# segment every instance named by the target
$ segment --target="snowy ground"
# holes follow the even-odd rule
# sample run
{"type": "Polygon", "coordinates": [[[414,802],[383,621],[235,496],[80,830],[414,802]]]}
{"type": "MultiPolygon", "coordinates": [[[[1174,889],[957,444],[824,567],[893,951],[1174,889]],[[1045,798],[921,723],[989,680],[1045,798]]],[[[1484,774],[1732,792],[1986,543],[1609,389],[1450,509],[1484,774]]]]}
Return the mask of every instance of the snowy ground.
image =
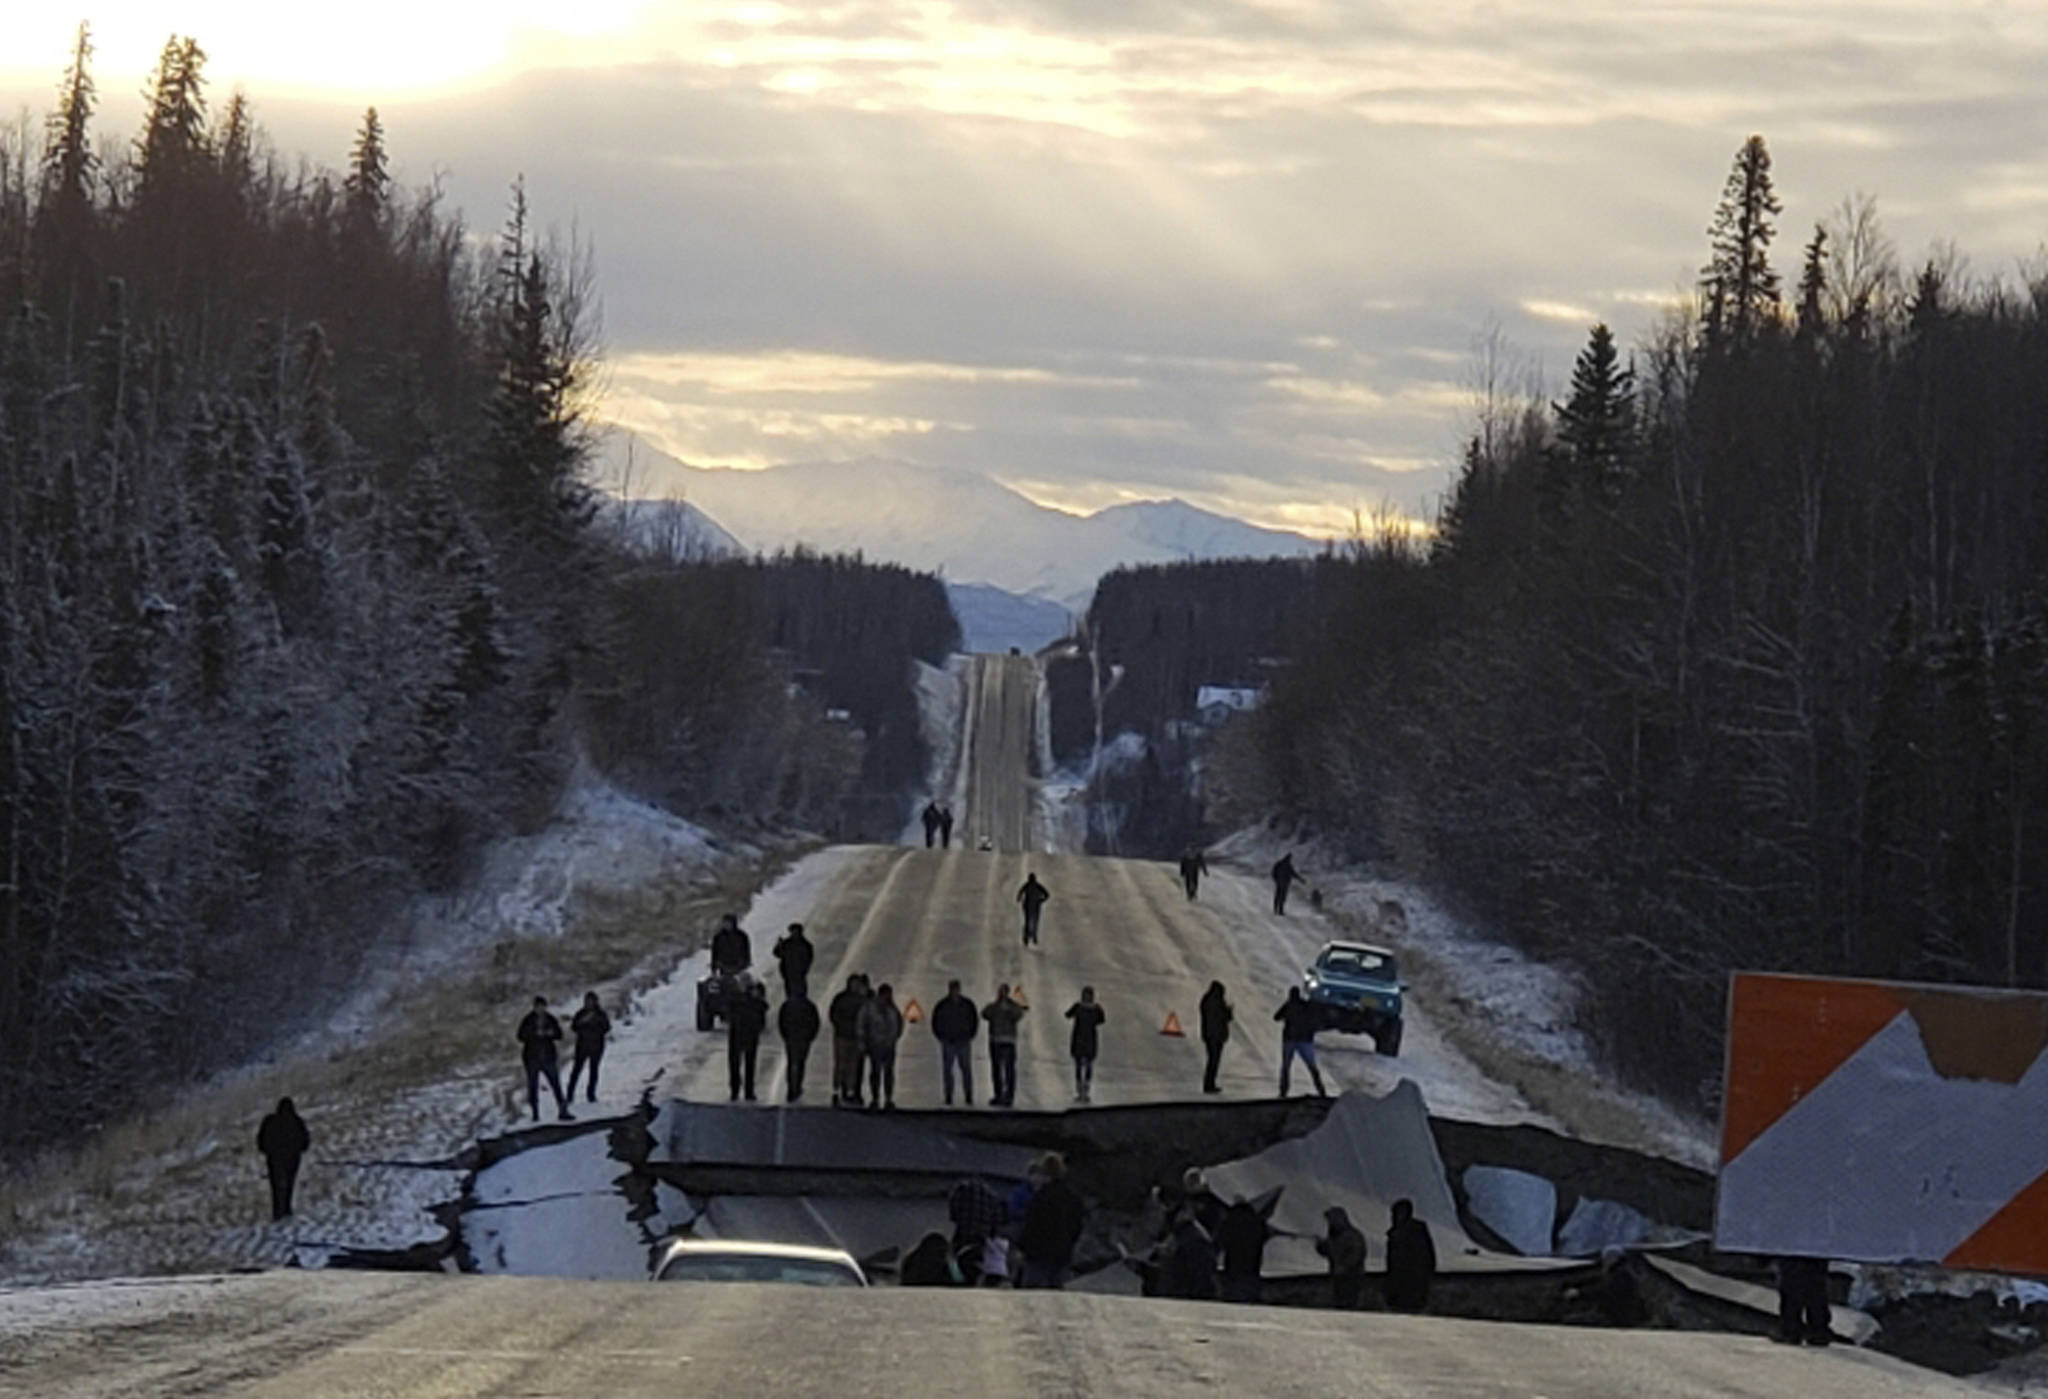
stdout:
{"type": "Polygon", "coordinates": [[[716,910],[769,860],[762,849],[727,842],[586,777],[571,790],[547,829],[497,846],[468,894],[421,902],[373,954],[361,988],[322,1029],[187,1092],[66,1157],[53,1159],[0,1189],[9,1228],[0,1242],[0,1281],[19,1283],[296,1263],[316,1267],[339,1249],[399,1249],[440,1238],[446,1232],[429,1210],[457,1195],[461,1178],[448,1159],[475,1141],[513,1128],[526,1116],[512,1032],[530,994],[547,994],[565,1022],[586,988],[600,992],[619,1027],[596,1105],[578,1104],[585,1115],[629,1111],[654,1076],[673,1007],[643,1009],[632,993],[675,962],[674,950],[700,943],[716,910]],[[254,1137],[258,1118],[286,1093],[295,1097],[315,1140],[302,1171],[295,1218],[272,1224],[254,1137]]]}
{"type": "Polygon", "coordinates": [[[958,811],[964,807],[963,718],[967,687],[967,674],[974,658],[965,654],[954,654],[943,669],[913,660],[922,734],[930,757],[925,792],[914,804],[914,809],[899,841],[905,844],[920,844],[924,837],[921,815],[928,800],[936,799],[958,811]]]}
{"type": "Polygon", "coordinates": [[[1477,1079],[1422,1085],[1433,1112],[1469,1120],[1540,1123],[1584,1140],[1651,1152],[1709,1171],[1715,1162],[1712,1128],[1648,1096],[1622,1088],[1601,1067],[1577,1020],[1579,986],[1563,973],[1524,955],[1450,915],[1417,885],[1378,877],[1313,845],[1291,844],[1261,827],[1233,834],[1210,850],[1210,859],[1231,863],[1260,878],[1290,848],[1304,879],[1295,889],[1284,937],[1244,949],[1246,956],[1288,962],[1296,978],[1327,938],[1365,935],[1399,953],[1415,1012],[1405,1033],[1401,1061],[1473,1064],[1477,1079]],[[1323,896],[1321,917],[1310,908],[1311,888],[1323,896]],[[1382,911],[1387,904],[1400,906],[1398,919],[1382,911]]]}

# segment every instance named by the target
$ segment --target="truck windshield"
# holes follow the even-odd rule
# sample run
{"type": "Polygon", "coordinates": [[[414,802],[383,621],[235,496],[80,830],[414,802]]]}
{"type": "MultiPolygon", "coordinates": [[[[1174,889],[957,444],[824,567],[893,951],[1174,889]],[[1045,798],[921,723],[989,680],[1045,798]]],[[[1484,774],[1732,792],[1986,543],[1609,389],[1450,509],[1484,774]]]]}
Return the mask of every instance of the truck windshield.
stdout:
{"type": "Polygon", "coordinates": [[[1324,954],[1322,965],[1325,970],[1338,975],[1363,979],[1391,981],[1397,978],[1393,959],[1385,954],[1357,949],[1332,949],[1324,954]]]}

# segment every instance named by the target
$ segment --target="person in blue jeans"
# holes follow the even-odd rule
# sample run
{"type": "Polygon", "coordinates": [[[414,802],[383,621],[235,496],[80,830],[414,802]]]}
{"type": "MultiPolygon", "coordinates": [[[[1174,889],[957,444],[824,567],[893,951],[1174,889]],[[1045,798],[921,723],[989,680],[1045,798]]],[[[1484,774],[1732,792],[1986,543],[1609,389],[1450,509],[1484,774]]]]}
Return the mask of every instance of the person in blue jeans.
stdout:
{"type": "Polygon", "coordinates": [[[1285,1099],[1289,1095],[1291,1066],[1296,1057],[1302,1060],[1312,1078],[1317,1096],[1327,1096],[1317,1065],[1314,1036],[1321,1027],[1321,1013],[1317,1006],[1304,997],[1299,986],[1290,989],[1287,1001],[1276,1012],[1274,1019],[1282,1024],[1282,1059],[1279,1082],[1279,1096],[1285,1099]]]}
{"type": "Polygon", "coordinates": [[[935,1004],[931,1017],[931,1029],[941,1048],[944,1102],[949,1105],[953,1104],[955,1071],[957,1067],[965,1104],[971,1106],[974,1100],[971,1048],[980,1026],[980,1011],[973,1001],[962,993],[960,980],[955,979],[948,982],[948,994],[935,1004]]]}

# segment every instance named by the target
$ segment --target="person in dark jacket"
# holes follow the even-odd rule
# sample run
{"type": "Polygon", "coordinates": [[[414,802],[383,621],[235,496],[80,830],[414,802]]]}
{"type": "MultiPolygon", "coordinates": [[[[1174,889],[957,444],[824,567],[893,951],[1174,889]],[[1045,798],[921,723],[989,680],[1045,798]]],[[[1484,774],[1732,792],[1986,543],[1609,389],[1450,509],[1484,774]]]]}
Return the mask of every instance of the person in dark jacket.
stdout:
{"type": "Polygon", "coordinates": [[[820,1031],[820,1015],[816,1004],[800,993],[787,998],[778,1012],[777,1027],[784,1044],[786,1059],[786,1102],[795,1103],[802,1099],[807,1059],[813,1043],[820,1031]]]}
{"type": "Polygon", "coordinates": [[[955,818],[949,806],[941,806],[939,812],[939,819],[938,826],[940,838],[941,849],[949,849],[955,822],[955,818]]]}
{"type": "Polygon", "coordinates": [[[882,983],[875,988],[874,996],[862,1006],[857,1025],[861,1049],[868,1062],[869,1084],[868,1107],[872,1110],[893,1109],[896,1050],[905,1026],[903,1015],[893,1002],[893,989],[889,983],[882,983]]]}
{"type": "Polygon", "coordinates": [[[859,1015],[868,998],[867,978],[856,972],[848,977],[845,987],[834,996],[828,1007],[833,1036],[833,1106],[860,1106],[862,1102],[862,1067],[858,1031],[859,1015]]]}
{"type": "Polygon", "coordinates": [[[1317,1253],[1328,1261],[1331,1284],[1331,1305],[1339,1309],[1356,1310],[1362,1300],[1368,1245],[1364,1234],[1352,1224],[1344,1208],[1332,1206],[1325,1211],[1326,1233],[1315,1245],[1317,1253]]]}
{"type": "Polygon", "coordinates": [[[1394,1202],[1391,1212],[1391,1223],[1386,1235],[1386,1270],[1384,1282],[1386,1306],[1389,1311],[1418,1312],[1426,1310],[1436,1265],[1436,1256],[1430,1231],[1426,1223],[1415,1217],[1412,1202],[1404,1198],[1394,1202]]]}
{"type": "Polygon", "coordinates": [[[1221,1300],[1240,1303],[1258,1303],[1262,1298],[1263,1251],[1272,1233],[1268,1222],[1252,1204],[1241,1199],[1227,1206],[1215,1233],[1215,1243],[1221,1258],[1221,1300]]]}
{"type": "Polygon", "coordinates": [[[937,1287],[954,1286],[960,1283],[950,1247],[944,1235],[935,1231],[926,1234],[920,1243],[904,1256],[898,1270],[899,1284],[905,1287],[937,1287]]]}
{"type": "Polygon", "coordinates": [[[1790,1344],[1829,1345],[1832,1339],[1831,1312],[1828,1291],[1828,1262],[1823,1258],[1786,1256],[1779,1259],[1779,1327],[1774,1339],[1790,1344]]]}
{"type": "Polygon", "coordinates": [[[784,982],[786,998],[808,998],[808,974],[814,962],[815,952],[813,944],[808,940],[802,923],[790,923],[784,937],[777,941],[772,951],[784,982]]]}
{"type": "Polygon", "coordinates": [[[991,1104],[997,1106],[1014,1105],[1016,1086],[1016,1067],[1019,1023],[1029,1008],[1012,999],[1009,984],[1000,984],[995,999],[982,1009],[982,1017],[989,1025],[988,1042],[991,1064],[991,1104]]]}
{"type": "Polygon", "coordinates": [[[1045,1183],[1033,1194],[1026,1209],[1017,1244],[1024,1257],[1023,1286],[1028,1288],[1061,1289],[1072,1263],[1073,1252],[1085,1225],[1085,1205],[1068,1182],[1064,1158],[1057,1153],[1046,1153],[1038,1166],[1045,1183]]]}
{"type": "Polygon", "coordinates": [[[273,1222],[292,1215],[296,1179],[302,1159],[310,1147],[310,1134],[302,1118],[297,1114],[293,1100],[289,1096],[280,1098],[274,1111],[260,1121],[256,1147],[265,1159],[270,1188],[273,1222]]]}
{"type": "Polygon", "coordinates": [[[1321,1012],[1315,1004],[1307,1000],[1298,986],[1290,989],[1286,1002],[1276,1011],[1274,1019],[1282,1024],[1282,1062],[1279,1080],[1279,1096],[1285,1099],[1289,1095],[1291,1064],[1297,1057],[1305,1064],[1312,1078],[1317,1096],[1327,1096],[1317,1065],[1314,1037],[1321,1027],[1321,1012]]]}
{"type": "Polygon", "coordinates": [[[1218,1255],[1215,1243],[1194,1212],[1183,1210],[1175,1217],[1159,1268],[1157,1282],[1159,1296],[1187,1300],[1214,1300],[1217,1296],[1218,1255]]]}
{"type": "Polygon", "coordinates": [[[1300,877],[1288,852],[1272,866],[1271,875],[1274,886],[1274,897],[1273,910],[1275,914],[1284,916],[1290,887],[1300,877]]]}
{"type": "Polygon", "coordinates": [[[957,1066],[965,1105],[973,1106],[972,1043],[979,1030],[980,1012],[974,1002],[962,993],[958,979],[949,981],[947,994],[935,1004],[930,1019],[931,1029],[941,1048],[943,1094],[946,1105],[953,1104],[955,1071],[957,1066]]]}
{"type": "Polygon", "coordinates": [[[1027,946],[1038,944],[1041,912],[1044,905],[1051,897],[1046,887],[1038,880],[1034,872],[1027,872],[1027,879],[1017,892],[1016,899],[1023,909],[1023,943],[1027,946]]]}
{"type": "Polygon", "coordinates": [[[521,1048],[532,1120],[539,1121],[538,1090],[540,1081],[545,1078],[557,1102],[559,1120],[574,1120],[563,1092],[558,1069],[558,1045],[564,1035],[559,1021],[549,1012],[545,997],[535,996],[529,1013],[520,1022],[517,1035],[521,1048]]]}
{"type": "Polygon", "coordinates": [[[1070,1054],[1074,1062],[1076,1099],[1083,1104],[1090,1102],[1094,1067],[1099,1048],[1099,1029],[1106,1019],[1106,1013],[1096,1000],[1093,986],[1083,986],[1079,1001],[1068,1008],[1064,1015],[1074,1023],[1070,1034],[1070,1054]]]}
{"type": "Polygon", "coordinates": [[[1188,847],[1179,858],[1179,873],[1188,899],[1192,901],[1197,897],[1200,880],[1208,871],[1204,852],[1194,847],[1188,847]]]}
{"type": "Polygon", "coordinates": [[[711,965],[714,972],[738,973],[747,971],[752,965],[751,938],[740,928],[736,914],[722,915],[720,926],[711,941],[711,965]]]}
{"type": "Polygon", "coordinates": [[[935,845],[941,819],[938,806],[935,801],[927,804],[922,813],[922,821],[925,838],[925,846],[928,850],[935,845]]]}
{"type": "Polygon", "coordinates": [[[573,1044],[572,1070],[567,1089],[567,1098],[573,1102],[579,1080],[587,1067],[588,1075],[586,1089],[587,1101],[595,1103],[599,1069],[612,1025],[595,992],[586,992],[583,1004],[572,1018],[570,1028],[573,1044]]]}
{"type": "Polygon", "coordinates": [[[749,978],[734,997],[729,1014],[728,1064],[731,1101],[739,1101],[743,1091],[746,1102],[757,1102],[755,1079],[759,1045],[768,1020],[768,1000],[765,986],[749,978]]]}
{"type": "Polygon", "coordinates": [[[1199,1029],[1206,1056],[1202,1091],[1208,1094],[1219,1094],[1218,1075],[1223,1050],[1230,1037],[1234,1011],[1227,999],[1225,989],[1220,981],[1212,981],[1199,1004],[1199,1029]]]}

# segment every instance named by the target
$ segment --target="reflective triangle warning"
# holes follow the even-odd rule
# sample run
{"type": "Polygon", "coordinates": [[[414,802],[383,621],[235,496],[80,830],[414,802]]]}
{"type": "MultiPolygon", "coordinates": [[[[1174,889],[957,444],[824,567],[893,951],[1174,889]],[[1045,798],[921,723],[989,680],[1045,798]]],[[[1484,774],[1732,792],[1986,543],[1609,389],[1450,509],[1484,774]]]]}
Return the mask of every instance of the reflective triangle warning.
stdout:
{"type": "Polygon", "coordinates": [[[1160,1033],[1165,1036],[1176,1037],[1184,1037],[1184,1032],[1175,1012],[1169,1011],[1160,1033]]]}
{"type": "Polygon", "coordinates": [[[912,1024],[919,1023],[924,1019],[924,1014],[918,1001],[913,998],[908,1002],[903,1011],[903,1017],[906,1022],[912,1024]]]}
{"type": "Polygon", "coordinates": [[[1022,985],[1012,987],[1011,999],[1017,1004],[1028,1008],[1029,1004],[1022,985]]]}

